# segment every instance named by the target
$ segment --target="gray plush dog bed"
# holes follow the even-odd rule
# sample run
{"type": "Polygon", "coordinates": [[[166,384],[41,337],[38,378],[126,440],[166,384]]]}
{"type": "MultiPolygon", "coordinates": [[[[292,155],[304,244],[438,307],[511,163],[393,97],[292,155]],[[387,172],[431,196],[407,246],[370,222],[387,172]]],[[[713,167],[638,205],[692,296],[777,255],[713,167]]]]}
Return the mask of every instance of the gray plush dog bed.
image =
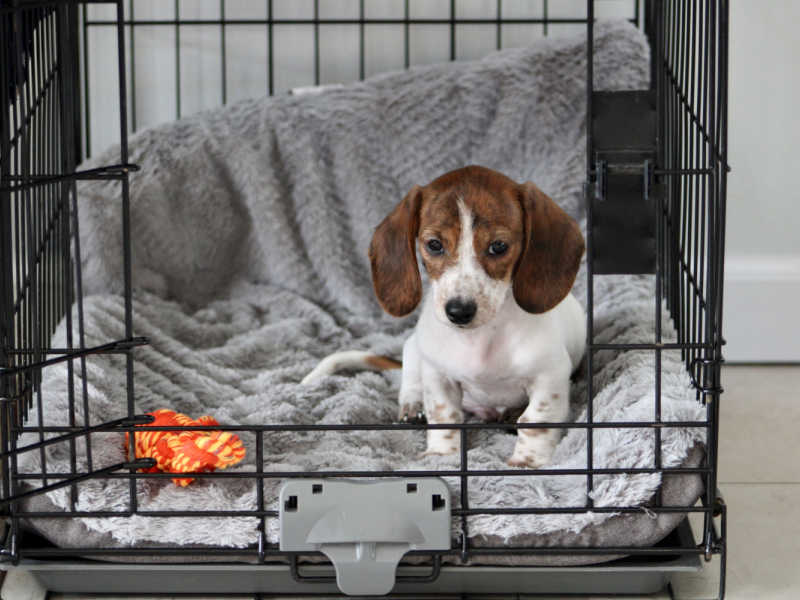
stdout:
{"type": "MultiPolygon", "coordinates": [[[[131,177],[135,334],[150,337],[151,346],[135,350],[136,407],[139,414],[166,407],[197,417],[209,413],[226,424],[391,423],[397,416],[398,373],[339,374],[306,389],[297,383],[324,356],[340,349],[363,349],[398,356],[416,317],[399,320],[383,315],[373,295],[366,252],[373,229],[410,187],[466,164],[483,164],[520,181],[532,180],[580,222],[585,143],[585,38],[548,39],[528,48],[497,52],[479,61],[422,67],[307,96],[288,96],[247,101],[142,132],[130,140],[131,161],[143,167],[131,177]]],[[[599,513],[470,517],[469,530],[475,545],[649,545],[667,534],[683,515],[654,515],[645,508],[662,482],[665,503],[691,506],[702,490],[699,476],[597,475],[592,497],[596,506],[644,506],[641,515],[599,513]]],[[[457,457],[421,457],[425,433],[404,431],[269,433],[264,436],[264,470],[419,470],[457,467],[457,457]]],[[[78,187],[87,346],[124,338],[119,190],[114,182],[89,182],[78,187]]],[[[136,515],[129,517],[32,520],[31,525],[61,546],[223,545],[243,548],[258,542],[256,518],[167,518],[136,515]]],[[[654,418],[653,352],[603,352],[596,355],[594,421],[646,421],[654,418]]],[[[652,342],[654,282],[650,276],[605,276],[595,281],[595,334],[598,342],[652,342]]],[[[471,477],[470,507],[551,507],[584,505],[586,498],[585,476],[471,477]]],[[[649,50],[642,33],[625,22],[599,22],[596,28],[595,87],[607,90],[647,87],[649,50]]],[[[255,483],[247,479],[203,480],[185,488],[153,479],[138,483],[139,509],[254,510],[255,483]]],[[[89,422],[100,423],[126,415],[124,358],[99,354],[88,359],[89,422]]],[[[626,428],[594,432],[595,467],[654,467],[653,430],[626,428]]],[[[703,415],[678,354],[662,353],[662,419],[672,421],[702,420],[703,415]]],[[[497,430],[470,433],[468,455],[471,468],[504,469],[516,437],[497,430]]],[[[125,510],[129,498],[126,480],[96,479],[79,484],[78,510],[125,510]]],[[[703,429],[666,429],[662,434],[663,466],[696,465],[702,460],[703,429]]],[[[67,425],[67,368],[53,365],[43,372],[44,424],[67,425]]],[[[586,468],[586,431],[572,428],[557,447],[551,468],[586,468]]],[[[95,469],[125,459],[122,435],[94,434],[92,448],[95,469]]],[[[68,488],[28,500],[29,510],[69,508],[68,488]]],[[[57,444],[47,449],[48,470],[69,471],[68,444],[57,444]]],[[[579,378],[572,388],[572,419],[585,420],[585,381],[579,378]]],[[[599,557],[531,557],[534,564],[591,562],[599,557]]],[[[254,470],[254,437],[241,435],[249,454],[234,470],[254,470]]],[[[21,472],[39,472],[39,452],[29,452],[18,463],[21,472]]],[[[276,508],[280,480],[265,484],[266,506],[276,508]]],[[[581,270],[573,294],[585,300],[585,269],[581,270]]],[[[91,162],[96,165],[118,162],[114,149],[91,162]]],[[[77,469],[86,469],[85,447],[77,441],[77,469]]],[[[268,541],[278,541],[278,522],[270,519],[268,541]]],[[[53,346],[66,345],[64,324],[56,332],[53,346]]],[[[664,338],[675,337],[663,311],[664,338]]],[[[458,480],[453,481],[453,506],[458,506],[458,480]]],[[[83,382],[76,376],[74,386],[79,399],[83,382]]],[[[82,405],[76,404],[77,422],[83,423],[82,405]]]]}

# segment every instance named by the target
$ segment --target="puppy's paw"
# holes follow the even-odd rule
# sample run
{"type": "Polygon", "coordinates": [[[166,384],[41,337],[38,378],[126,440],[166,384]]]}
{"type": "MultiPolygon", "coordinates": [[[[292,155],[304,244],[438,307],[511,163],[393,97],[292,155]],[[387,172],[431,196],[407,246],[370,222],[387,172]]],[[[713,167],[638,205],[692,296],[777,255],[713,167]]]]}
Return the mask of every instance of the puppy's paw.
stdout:
{"type": "Polygon", "coordinates": [[[430,456],[440,456],[457,454],[461,448],[459,431],[455,430],[429,430],[427,436],[427,446],[426,450],[421,457],[430,456]]]}
{"type": "Polygon", "coordinates": [[[423,424],[427,423],[422,402],[413,402],[409,403],[401,403],[399,407],[398,416],[398,423],[423,424]]]}
{"type": "Polygon", "coordinates": [[[461,447],[457,444],[449,446],[439,446],[432,448],[430,447],[424,452],[419,455],[421,459],[428,456],[451,456],[457,454],[461,447]]]}
{"type": "MultiPolygon", "coordinates": [[[[513,452],[507,463],[510,466],[538,469],[549,463],[556,445],[549,440],[532,438],[522,433],[531,431],[540,432],[548,430],[527,429],[523,429],[513,452]]],[[[540,433],[543,438],[548,434],[540,433]]]]}
{"type": "Polygon", "coordinates": [[[508,466],[530,469],[537,469],[542,467],[547,463],[540,460],[531,454],[521,455],[514,453],[507,461],[508,466]]]}

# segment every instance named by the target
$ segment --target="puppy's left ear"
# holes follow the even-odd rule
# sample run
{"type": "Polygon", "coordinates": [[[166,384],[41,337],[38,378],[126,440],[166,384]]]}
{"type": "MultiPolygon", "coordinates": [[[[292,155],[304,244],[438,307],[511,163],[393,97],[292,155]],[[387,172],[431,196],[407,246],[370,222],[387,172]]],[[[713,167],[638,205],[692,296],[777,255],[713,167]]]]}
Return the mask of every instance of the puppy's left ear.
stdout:
{"type": "Polygon", "coordinates": [[[524,246],[514,274],[513,289],[515,300],[521,308],[532,313],[543,313],[553,308],[566,297],[574,283],[585,248],[584,240],[578,224],[550,198],[531,182],[519,185],[519,195],[524,217],[524,246]]]}

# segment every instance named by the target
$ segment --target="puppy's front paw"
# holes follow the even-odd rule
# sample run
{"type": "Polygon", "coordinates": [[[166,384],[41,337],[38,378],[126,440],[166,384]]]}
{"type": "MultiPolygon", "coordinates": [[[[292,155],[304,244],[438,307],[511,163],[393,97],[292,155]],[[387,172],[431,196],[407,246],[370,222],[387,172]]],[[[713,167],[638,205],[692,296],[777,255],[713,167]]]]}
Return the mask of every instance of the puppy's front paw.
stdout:
{"type": "Polygon", "coordinates": [[[419,424],[425,424],[427,421],[424,411],[422,402],[412,402],[410,403],[401,403],[399,407],[398,416],[398,422],[402,423],[419,424]]]}
{"type": "Polygon", "coordinates": [[[427,450],[421,455],[424,456],[448,455],[457,454],[461,449],[459,432],[456,430],[429,430],[427,437],[427,450]]]}
{"type": "Polygon", "coordinates": [[[530,469],[539,469],[547,463],[541,461],[531,454],[520,456],[515,453],[507,460],[508,466],[530,469]]]}
{"type": "Polygon", "coordinates": [[[422,458],[429,456],[448,456],[457,454],[460,449],[460,445],[456,443],[448,445],[439,444],[433,447],[429,446],[420,456],[422,458]]]}
{"type": "Polygon", "coordinates": [[[507,462],[508,466],[538,469],[549,463],[556,445],[551,438],[550,430],[522,429],[519,433],[519,437],[513,453],[507,462]],[[534,435],[526,432],[536,432],[534,435]]]}

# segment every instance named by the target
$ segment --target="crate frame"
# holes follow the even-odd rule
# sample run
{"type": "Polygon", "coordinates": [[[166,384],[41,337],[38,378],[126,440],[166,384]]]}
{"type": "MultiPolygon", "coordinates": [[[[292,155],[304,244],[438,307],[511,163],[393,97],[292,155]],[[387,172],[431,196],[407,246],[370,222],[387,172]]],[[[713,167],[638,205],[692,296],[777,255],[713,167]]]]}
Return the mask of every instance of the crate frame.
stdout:
{"type": "MultiPolygon", "coordinates": [[[[597,158],[592,126],[587,128],[586,203],[587,209],[588,423],[486,424],[410,424],[221,426],[205,428],[255,434],[257,471],[198,474],[210,478],[404,477],[453,476],[460,478],[461,509],[454,509],[464,532],[459,546],[431,554],[434,569],[444,554],[470,560],[480,556],[558,554],[617,554],[650,557],[720,556],[719,598],[724,596],[726,542],[725,505],[716,487],[722,352],[722,297],[724,266],[727,154],[728,0],[675,1],[645,0],[643,12],[635,0],[632,21],[643,25],[651,43],[651,91],[655,94],[657,152],[653,162],[644,166],[643,187],[661,189],[655,223],[656,332],[652,344],[599,344],[593,338],[593,244],[592,207],[608,171],[597,158]],[[590,491],[595,475],[616,472],[701,474],[706,487],[699,507],[664,507],[658,498],[651,511],[703,514],[703,540],[659,547],[580,548],[474,548],[469,542],[467,517],[476,514],[527,514],[565,512],[639,512],[639,507],[593,507],[590,497],[586,506],[570,508],[469,508],[468,476],[492,475],[533,476],[554,472],[545,470],[476,471],[468,466],[466,436],[474,428],[510,429],[520,427],[586,428],[587,432],[587,469],[557,470],[558,475],[584,475],[590,491]],[[263,470],[263,436],[271,431],[418,430],[458,429],[462,449],[459,469],[443,471],[398,471],[270,472],[263,470]],[[593,353],[604,350],[653,352],[655,356],[655,417],[648,423],[595,423],[592,419],[593,353]],[[655,431],[657,464],[651,469],[597,469],[592,466],[592,430],[621,427],[651,428],[655,431]],[[680,351],[707,413],[704,421],[665,423],[660,416],[661,358],[663,351],[680,351]],[[702,427],[707,431],[706,461],[698,468],[662,468],[659,462],[663,427],[702,427]],[[678,342],[663,343],[660,303],[663,296],[678,331],[678,342]]],[[[593,55],[594,0],[587,0],[585,19],[548,18],[548,0],[544,0],[542,18],[503,19],[502,0],[497,0],[496,19],[459,18],[455,0],[451,0],[449,18],[414,19],[405,0],[403,19],[368,19],[363,0],[359,2],[359,18],[321,19],[317,0],[312,19],[274,19],[272,0],[267,0],[268,16],[263,20],[225,20],[223,0],[219,20],[180,20],[177,0],[175,20],[134,20],[131,0],[127,18],[123,0],[16,0],[0,8],[1,28],[14,42],[0,47],[0,221],[0,406],[2,501],[9,524],[0,557],[10,562],[84,557],[189,556],[252,556],[260,565],[276,559],[290,559],[292,575],[303,581],[297,555],[281,552],[265,541],[266,520],[279,514],[264,507],[263,488],[258,485],[257,511],[177,511],[158,516],[257,516],[261,521],[261,540],[255,548],[56,548],[27,543],[21,524],[24,518],[65,518],[103,514],[76,510],[77,484],[88,478],[105,477],[129,480],[129,512],[138,514],[137,480],[170,477],[162,473],[139,473],[143,460],[93,468],[89,451],[87,472],[79,472],[73,460],[71,473],[17,474],[16,456],[55,443],[70,443],[73,457],[76,440],[98,431],[129,432],[149,419],[134,410],[135,348],[148,342],[133,333],[129,173],[137,168],[128,159],[128,134],[136,128],[135,92],[129,104],[126,51],[135,52],[134,31],[140,25],[220,27],[222,39],[222,102],[226,101],[224,43],[227,27],[262,24],[268,36],[269,58],[268,94],[273,94],[273,31],[282,25],[301,24],[314,27],[314,84],[320,84],[319,30],[326,24],[357,24],[360,38],[359,76],[365,76],[364,31],[369,24],[394,24],[405,28],[404,61],[409,68],[409,26],[432,24],[449,26],[450,60],[456,60],[458,24],[494,24],[499,48],[503,24],[537,24],[546,29],[559,24],[586,24],[588,57],[593,55]],[[71,258],[78,255],[76,180],[110,179],[118,182],[124,252],[125,337],[91,349],[84,344],[80,261],[71,258]],[[41,372],[51,365],[66,361],[71,381],[92,354],[114,352],[126,356],[128,417],[94,427],[72,421],[67,428],[27,423],[28,411],[35,401],[42,415],[41,372]],[[80,159],[89,153],[88,29],[92,27],[114,27],[117,36],[120,151],[119,162],[90,170],[79,170],[80,159]],[[63,486],[71,487],[72,511],[48,513],[25,512],[19,500],[63,486]],[[66,313],[69,340],[67,348],[50,348],[50,334],[66,313]],[[87,3],[116,5],[116,20],[89,19],[87,3]],[[18,435],[34,431],[40,442],[18,448],[18,435]],[[41,480],[41,487],[24,491],[19,488],[24,480],[41,480]],[[78,324],[74,326],[66,307],[78,306],[78,324]]],[[[180,116],[180,35],[176,34],[176,114],[180,116]]],[[[597,98],[589,84],[586,97],[587,115],[592,115],[597,98]]],[[[587,60],[587,81],[592,82],[592,59],[587,60]]],[[[70,384],[70,407],[87,398],[74,398],[70,384]]]]}

